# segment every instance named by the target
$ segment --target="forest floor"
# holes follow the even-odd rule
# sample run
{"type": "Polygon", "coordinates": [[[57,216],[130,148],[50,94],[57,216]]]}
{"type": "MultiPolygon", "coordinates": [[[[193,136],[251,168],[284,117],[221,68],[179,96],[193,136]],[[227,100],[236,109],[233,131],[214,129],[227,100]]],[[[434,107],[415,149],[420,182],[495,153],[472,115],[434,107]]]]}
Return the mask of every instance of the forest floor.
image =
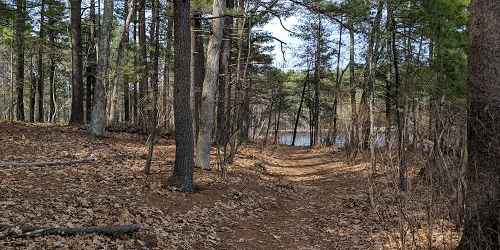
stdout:
{"type": "MultiPolygon", "coordinates": [[[[9,238],[0,240],[0,249],[399,249],[404,239],[407,248],[425,248],[428,244],[425,207],[425,191],[420,192],[416,184],[414,193],[402,207],[394,189],[390,172],[377,174],[375,189],[377,208],[372,210],[368,197],[368,164],[366,160],[346,161],[343,153],[322,149],[313,149],[272,146],[262,150],[256,145],[246,145],[228,171],[226,179],[221,179],[217,171],[195,171],[195,181],[198,191],[190,195],[169,190],[165,183],[172,170],[175,151],[174,141],[163,137],[155,151],[151,177],[147,178],[142,172],[147,153],[143,136],[121,133],[111,133],[105,139],[94,139],[88,136],[85,130],[71,127],[4,123],[0,123],[0,161],[46,161],[76,159],[94,157],[98,160],[94,163],[65,166],[37,167],[0,167],[0,224],[16,225],[27,224],[42,227],[77,227],[125,224],[142,224],[143,230],[133,235],[116,238],[94,235],[85,235],[73,237],[52,236],[32,238],[9,238]]],[[[449,221],[437,219],[437,214],[433,222],[433,247],[437,249],[451,249],[456,243],[459,233],[449,221]]]]}

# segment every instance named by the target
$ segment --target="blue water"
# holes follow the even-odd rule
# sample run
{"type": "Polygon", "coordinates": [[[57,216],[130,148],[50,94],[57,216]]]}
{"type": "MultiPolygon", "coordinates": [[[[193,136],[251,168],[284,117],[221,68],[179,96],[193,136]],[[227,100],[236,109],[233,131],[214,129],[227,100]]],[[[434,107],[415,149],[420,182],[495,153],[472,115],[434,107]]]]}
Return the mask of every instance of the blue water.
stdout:
{"type": "MultiPolygon", "coordinates": [[[[310,133],[308,132],[297,132],[296,138],[295,141],[295,146],[301,146],[305,147],[306,146],[310,146],[310,133]]],[[[279,143],[285,145],[292,145],[293,137],[293,132],[281,132],[279,135],[279,143]]],[[[342,136],[338,135],[336,138],[335,144],[340,147],[343,147],[345,143],[345,138],[342,136]]]]}
{"type": "MultiPolygon", "coordinates": [[[[295,146],[300,146],[305,147],[310,146],[310,133],[308,132],[297,132],[295,143],[295,146]]],[[[280,132],[279,137],[279,144],[288,145],[292,145],[293,136],[293,132],[280,132]]],[[[385,134],[381,133],[382,134],[376,134],[375,143],[375,147],[378,148],[378,147],[382,147],[386,144],[385,139],[385,134]]],[[[345,136],[341,135],[337,135],[335,142],[335,145],[339,147],[344,147],[346,142],[345,136]]]]}

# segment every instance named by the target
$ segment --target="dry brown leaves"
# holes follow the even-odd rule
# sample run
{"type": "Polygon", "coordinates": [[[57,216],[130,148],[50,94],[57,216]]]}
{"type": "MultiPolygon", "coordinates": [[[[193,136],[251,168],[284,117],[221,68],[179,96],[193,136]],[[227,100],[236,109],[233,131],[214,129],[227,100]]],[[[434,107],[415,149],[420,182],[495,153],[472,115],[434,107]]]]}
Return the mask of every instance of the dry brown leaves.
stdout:
{"type": "Polygon", "coordinates": [[[197,172],[195,177],[199,191],[193,194],[184,194],[170,191],[164,184],[172,169],[175,151],[172,140],[162,138],[156,150],[150,178],[146,178],[142,172],[146,155],[145,138],[129,134],[112,133],[108,138],[100,140],[89,138],[85,131],[78,128],[0,123],[0,160],[21,161],[76,159],[94,156],[99,160],[95,163],[73,166],[19,168],[0,168],[0,224],[27,224],[43,227],[67,227],[98,226],[120,224],[142,224],[144,228],[142,232],[128,237],[114,238],[92,235],[73,237],[52,236],[29,239],[11,239],[0,241],[0,249],[274,249],[377,249],[388,245],[388,232],[394,229],[383,225],[376,213],[371,212],[366,194],[366,165],[349,165],[339,160],[343,157],[328,151],[299,149],[280,147],[262,152],[253,146],[244,148],[229,172],[226,180],[220,180],[215,172],[197,172]]]}

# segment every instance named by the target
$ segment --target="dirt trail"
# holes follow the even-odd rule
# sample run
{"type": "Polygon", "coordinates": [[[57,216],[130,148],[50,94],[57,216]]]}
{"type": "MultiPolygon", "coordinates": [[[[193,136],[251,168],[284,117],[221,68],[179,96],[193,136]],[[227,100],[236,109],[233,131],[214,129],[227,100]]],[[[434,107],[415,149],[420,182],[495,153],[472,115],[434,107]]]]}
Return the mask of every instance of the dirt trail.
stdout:
{"type": "Polygon", "coordinates": [[[242,230],[246,234],[260,232],[254,241],[247,241],[248,249],[254,248],[311,249],[367,249],[374,248],[379,238],[376,232],[380,229],[373,222],[372,214],[369,212],[365,186],[364,165],[351,165],[341,161],[344,157],[340,154],[309,150],[304,148],[279,147],[271,154],[263,154],[256,150],[248,153],[256,162],[256,167],[262,169],[262,178],[272,182],[283,191],[279,198],[277,209],[264,210],[259,220],[253,223],[254,228],[242,230]],[[264,235],[269,235],[267,242],[259,242],[264,235]]]}

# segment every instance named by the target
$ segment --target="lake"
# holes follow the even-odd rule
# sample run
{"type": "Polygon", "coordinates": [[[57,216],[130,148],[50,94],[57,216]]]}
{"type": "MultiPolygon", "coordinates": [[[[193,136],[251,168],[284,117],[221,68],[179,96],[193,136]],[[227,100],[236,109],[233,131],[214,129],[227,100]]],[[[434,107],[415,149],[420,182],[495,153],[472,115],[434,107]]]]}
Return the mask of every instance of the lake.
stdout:
{"type": "MultiPolygon", "coordinates": [[[[302,146],[307,147],[305,146],[310,146],[310,133],[308,132],[297,132],[296,136],[295,145],[296,146],[302,146]]],[[[290,145],[292,145],[293,137],[293,132],[280,132],[279,135],[279,144],[290,145]]],[[[340,147],[343,147],[345,143],[345,139],[342,135],[338,135],[336,139],[336,140],[335,144],[340,147]]]]}
{"type": "MultiPolygon", "coordinates": [[[[305,147],[310,146],[310,133],[308,132],[297,132],[295,143],[295,146],[300,146],[305,147]]],[[[289,132],[285,131],[279,133],[279,144],[288,145],[292,145],[293,136],[293,132],[289,132]]],[[[385,134],[383,133],[377,133],[376,136],[375,143],[375,147],[383,147],[385,144],[385,134]]],[[[346,142],[345,136],[341,135],[337,135],[335,142],[336,147],[344,147],[346,142]]],[[[322,138],[322,140],[324,139],[326,138],[322,138]]]]}

